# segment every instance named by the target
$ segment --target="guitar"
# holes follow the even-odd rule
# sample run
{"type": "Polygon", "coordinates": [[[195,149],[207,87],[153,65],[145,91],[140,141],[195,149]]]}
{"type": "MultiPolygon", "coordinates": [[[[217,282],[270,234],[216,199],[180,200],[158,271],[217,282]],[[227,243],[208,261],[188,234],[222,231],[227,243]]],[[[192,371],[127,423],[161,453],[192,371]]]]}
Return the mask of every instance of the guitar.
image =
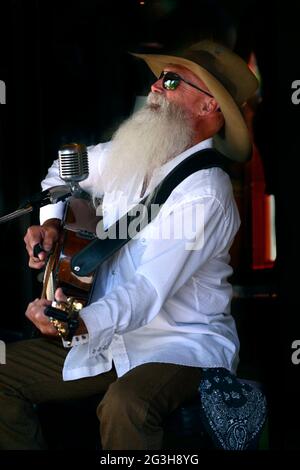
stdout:
{"type": "Polygon", "coordinates": [[[83,198],[71,197],[67,202],[64,217],[62,223],[62,229],[58,240],[48,258],[44,273],[42,293],[41,297],[52,301],[52,305],[45,308],[45,314],[50,317],[50,320],[57,329],[63,340],[70,342],[78,324],[78,313],[83,306],[87,305],[91,297],[95,278],[96,270],[87,276],[80,277],[73,272],[71,268],[71,260],[73,256],[84,248],[96,238],[96,226],[102,217],[96,215],[96,211],[90,199],[83,198]],[[62,288],[64,293],[68,298],[67,303],[56,302],[54,296],[55,292],[58,287],[62,288]]]}

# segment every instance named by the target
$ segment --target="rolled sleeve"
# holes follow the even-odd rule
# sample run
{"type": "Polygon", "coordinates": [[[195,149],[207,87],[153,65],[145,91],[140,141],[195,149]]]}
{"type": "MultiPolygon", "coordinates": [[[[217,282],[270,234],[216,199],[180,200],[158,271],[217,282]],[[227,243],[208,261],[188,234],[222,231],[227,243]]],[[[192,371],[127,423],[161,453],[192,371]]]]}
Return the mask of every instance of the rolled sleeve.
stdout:
{"type": "MultiPolygon", "coordinates": [[[[64,202],[59,202],[55,204],[51,204],[41,207],[39,215],[41,226],[47,219],[55,218],[62,219],[64,214],[64,210],[65,204],[64,202]]],[[[43,191],[48,189],[52,187],[64,184],[63,180],[59,176],[59,165],[58,160],[55,160],[51,166],[48,170],[47,176],[45,178],[41,183],[42,189],[43,191]]]]}
{"type": "Polygon", "coordinates": [[[40,224],[42,225],[46,220],[54,218],[58,218],[58,219],[62,220],[64,213],[65,203],[63,202],[59,202],[56,204],[52,204],[44,206],[40,208],[40,224]]]}

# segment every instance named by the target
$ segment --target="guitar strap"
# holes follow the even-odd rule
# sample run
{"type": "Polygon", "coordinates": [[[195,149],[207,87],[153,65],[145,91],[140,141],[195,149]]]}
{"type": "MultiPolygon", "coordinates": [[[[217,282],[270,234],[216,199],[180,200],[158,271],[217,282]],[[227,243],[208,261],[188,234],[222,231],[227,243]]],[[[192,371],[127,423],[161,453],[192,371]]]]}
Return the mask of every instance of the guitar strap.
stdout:
{"type": "MultiPolygon", "coordinates": [[[[127,227],[137,218],[136,213],[140,213],[141,205],[145,206],[146,202],[150,199],[151,203],[161,207],[170,195],[173,190],[185,179],[192,174],[197,171],[214,167],[220,167],[229,174],[228,166],[229,162],[228,159],[214,149],[205,149],[191,155],[181,162],[166,176],[154,191],[139,202],[138,206],[136,206],[128,212],[107,229],[107,233],[117,234],[121,233],[120,227],[127,227]]],[[[99,266],[128,242],[131,238],[127,229],[127,236],[119,238],[106,237],[105,239],[98,238],[94,240],[71,259],[71,270],[78,276],[87,276],[94,272],[99,266]]],[[[157,214],[157,212],[153,215],[151,210],[146,210],[144,218],[137,225],[135,234],[145,227],[145,225],[151,222],[157,214]]]]}

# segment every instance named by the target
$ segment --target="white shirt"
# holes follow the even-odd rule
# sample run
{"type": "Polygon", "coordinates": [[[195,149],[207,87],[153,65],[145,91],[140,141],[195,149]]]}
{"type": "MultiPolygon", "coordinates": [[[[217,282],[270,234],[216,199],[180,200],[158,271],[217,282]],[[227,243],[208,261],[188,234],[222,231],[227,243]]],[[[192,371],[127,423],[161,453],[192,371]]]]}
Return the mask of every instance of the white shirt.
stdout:
{"type": "MultiPolygon", "coordinates": [[[[111,369],[113,361],[119,377],[138,365],[151,362],[172,363],[198,367],[223,367],[235,373],[238,362],[239,343],[234,320],[230,312],[232,288],[227,279],[231,274],[229,250],[240,223],[239,215],[234,199],[229,176],[221,168],[210,168],[193,173],[175,188],[161,209],[157,217],[142,230],[139,237],[130,241],[118,252],[103,264],[97,278],[91,303],[81,310],[81,314],[89,333],[89,343],[74,346],[68,353],[63,370],[64,381],[100,374],[111,369]],[[163,234],[170,229],[172,234],[182,220],[189,231],[179,238],[175,236],[166,239],[163,234]],[[194,216],[200,207],[200,216],[194,216]]],[[[209,139],[192,147],[164,165],[154,173],[146,194],[150,192],[177,164],[193,153],[213,145],[209,139]]],[[[94,172],[101,171],[101,166],[108,152],[110,143],[89,147],[90,177],[80,184],[88,192],[92,189],[94,172]]],[[[120,193],[105,193],[103,201],[104,226],[108,227],[120,214],[117,209],[120,202],[120,193]]],[[[41,223],[52,217],[62,217],[63,203],[41,207],[41,223]]],[[[47,177],[42,183],[43,189],[62,183],[58,174],[57,160],[49,170],[47,177]]],[[[127,207],[131,207],[139,201],[140,188],[127,192],[135,195],[127,200],[127,207]]]]}

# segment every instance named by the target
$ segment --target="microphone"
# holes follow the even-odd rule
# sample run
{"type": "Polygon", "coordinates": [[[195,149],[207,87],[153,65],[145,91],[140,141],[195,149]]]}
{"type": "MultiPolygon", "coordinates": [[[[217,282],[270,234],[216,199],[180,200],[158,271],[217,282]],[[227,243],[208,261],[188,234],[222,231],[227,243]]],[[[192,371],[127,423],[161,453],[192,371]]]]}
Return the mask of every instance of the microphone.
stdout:
{"type": "Polygon", "coordinates": [[[80,187],[78,183],[86,179],[89,175],[88,158],[86,144],[70,143],[62,146],[58,152],[59,168],[59,176],[67,184],[63,185],[54,186],[32,196],[23,202],[16,211],[7,215],[0,217],[0,224],[29,213],[36,207],[41,207],[50,204],[54,204],[60,201],[63,201],[69,197],[72,196],[85,198],[85,193],[80,187]]]}
{"type": "MultiPolygon", "coordinates": [[[[87,178],[89,174],[88,157],[86,145],[75,143],[69,143],[71,144],[66,144],[61,147],[58,153],[59,167],[59,172],[60,178],[68,185],[61,186],[61,191],[65,193],[62,197],[58,197],[55,202],[61,200],[63,201],[70,196],[73,196],[77,198],[87,198],[86,194],[79,185],[79,183],[87,178]],[[67,189],[67,192],[64,190],[67,189]]],[[[44,251],[42,244],[39,243],[34,246],[33,251],[35,257],[38,257],[40,252],[44,251]]],[[[55,187],[55,189],[60,187],[59,186],[55,187]]],[[[49,191],[54,188],[49,188],[49,191]]]]}
{"type": "Polygon", "coordinates": [[[82,191],[78,183],[86,179],[89,175],[88,157],[86,145],[82,144],[75,143],[71,143],[62,146],[59,151],[59,170],[60,178],[64,181],[69,184],[71,190],[71,194],[78,197],[82,191]]]}

